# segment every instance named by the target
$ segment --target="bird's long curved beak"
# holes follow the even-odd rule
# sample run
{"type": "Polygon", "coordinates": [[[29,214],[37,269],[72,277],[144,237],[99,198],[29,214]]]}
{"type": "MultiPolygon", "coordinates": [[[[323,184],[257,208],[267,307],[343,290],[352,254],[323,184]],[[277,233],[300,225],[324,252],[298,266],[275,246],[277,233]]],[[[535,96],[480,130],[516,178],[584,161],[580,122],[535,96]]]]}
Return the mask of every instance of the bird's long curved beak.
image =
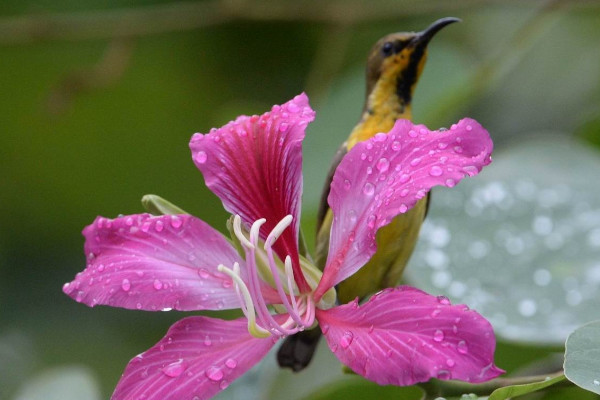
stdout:
{"type": "Polygon", "coordinates": [[[450,17],[445,17],[447,18],[442,18],[436,21],[423,31],[419,33],[412,39],[411,43],[414,47],[418,47],[425,48],[428,44],[431,39],[442,29],[448,25],[457,22],[461,22],[460,18],[450,17]]]}

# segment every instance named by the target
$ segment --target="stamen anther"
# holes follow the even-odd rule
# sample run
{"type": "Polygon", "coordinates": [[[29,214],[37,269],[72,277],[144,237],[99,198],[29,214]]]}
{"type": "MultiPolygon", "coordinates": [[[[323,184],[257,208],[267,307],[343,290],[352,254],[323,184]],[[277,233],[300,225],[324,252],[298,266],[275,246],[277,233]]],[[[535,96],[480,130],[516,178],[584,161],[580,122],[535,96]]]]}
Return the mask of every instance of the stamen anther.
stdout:
{"type": "Polygon", "coordinates": [[[236,236],[244,246],[250,249],[254,249],[254,245],[246,238],[242,231],[241,224],[241,218],[237,213],[234,217],[234,218],[233,224],[234,232],[236,236]]]}

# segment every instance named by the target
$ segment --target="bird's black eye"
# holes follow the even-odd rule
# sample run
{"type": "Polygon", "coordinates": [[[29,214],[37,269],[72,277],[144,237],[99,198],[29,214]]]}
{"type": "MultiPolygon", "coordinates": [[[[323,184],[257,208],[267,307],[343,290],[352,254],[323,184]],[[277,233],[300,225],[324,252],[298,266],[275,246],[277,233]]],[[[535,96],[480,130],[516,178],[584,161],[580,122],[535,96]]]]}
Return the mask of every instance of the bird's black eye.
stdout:
{"type": "Polygon", "coordinates": [[[382,51],[383,55],[387,57],[388,56],[392,54],[394,46],[392,42],[385,42],[382,47],[382,51]]]}

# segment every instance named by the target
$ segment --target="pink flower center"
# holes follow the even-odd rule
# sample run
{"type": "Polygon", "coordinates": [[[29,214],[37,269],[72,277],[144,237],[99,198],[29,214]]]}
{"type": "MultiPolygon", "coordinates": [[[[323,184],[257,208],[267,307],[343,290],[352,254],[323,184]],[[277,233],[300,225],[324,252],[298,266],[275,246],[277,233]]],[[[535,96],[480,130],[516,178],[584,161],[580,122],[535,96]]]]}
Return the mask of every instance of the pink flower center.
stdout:
{"type": "Polygon", "coordinates": [[[246,276],[242,277],[239,266],[236,262],[231,269],[223,265],[219,265],[218,270],[232,277],[241,303],[241,308],[248,321],[249,332],[256,337],[267,337],[271,335],[282,336],[292,335],[309,327],[314,323],[315,315],[315,303],[311,292],[307,293],[300,293],[294,279],[291,257],[287,255],[283,263],[274,252],[272,247],[284,230],[290,226],[293,218],[290,214],[283,218],[272,230],[265,241],[262,249],[260,249],[259,232],[261,227],[267,220],[259,219],[253,223],[247,239],[241,227],[241,218],[237,214],[234,218],[234,232],[244,249],[246,262],[246,276]],[[281,323],[274,318],[261,290],[266,281],[270,281],[271,285],[276,289],[280,301],[278,305],[284,309],[288,319],[281,323]],[[259,271],[259,265],[267,265],[266,270],[259,271]]]}

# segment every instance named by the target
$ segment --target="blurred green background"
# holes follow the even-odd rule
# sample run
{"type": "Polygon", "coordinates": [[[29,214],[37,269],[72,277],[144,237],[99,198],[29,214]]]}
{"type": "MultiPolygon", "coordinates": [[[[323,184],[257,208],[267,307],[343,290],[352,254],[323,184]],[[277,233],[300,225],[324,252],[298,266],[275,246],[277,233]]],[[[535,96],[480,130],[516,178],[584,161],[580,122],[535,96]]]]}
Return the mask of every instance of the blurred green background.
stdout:
{"type": "MultiPolygon", "coordinates": [[[[214,0],[182,2],[127,0],[90,1],[4,0],[0,3],[0,288],[0,398],[35,400],[39,398],[108,398],[128,360],[157,342],[182,313],[146,313],[99,307],[90,309],[65,297],[60,288],[84,267],[82,228],[99,215],[110,216],[141,212],[140,196],[149,193],[159,194],[224,231],[227,216],[219,201],[205,187],[201,176],[191,161],[188,143],[191,134],[222,125],[239,114],[261,113],[305,90],[318,117],[308,130],[304,146],[303,226],[310,241],[320,192],[331,157],[359,117],[364,95],[364,61],[372,43],[389,32],[422,29],[440,17],[457,16],[464,22],[446,28],[431,42],[428,63],[414,98],[414,120],[434,128],[448,126],[465,115],[477,119],[493,134],[497,154],[533,134],[549,130],[592,147],[600,145],[600,3],[592,1],[403,0],[399,1],[290,1],[214,0]]],[[[418,392],[395,388],[378,388],[355,377],[346,377],[340,385],[327,382],[342,379],[340,373],[330,375],[317,366],[297,377],[277,370],[272,355],[242,384],[255,387],[256,398],[362,398],[375,391],[383,398],[418,398],[418,392]]],[[[500,343],[496,363],[510,371],[561,350],[560,346],[531,348],[524,345],[500,343]]],[[[247,398],[249,392],[233,386],[221,398],[247,398]]],[[[568,390],[554,398],[585,398],[583,392],[568,390]]],[[[322,356],[328,371],[337,371],[335,360],[322,356]]]]}

